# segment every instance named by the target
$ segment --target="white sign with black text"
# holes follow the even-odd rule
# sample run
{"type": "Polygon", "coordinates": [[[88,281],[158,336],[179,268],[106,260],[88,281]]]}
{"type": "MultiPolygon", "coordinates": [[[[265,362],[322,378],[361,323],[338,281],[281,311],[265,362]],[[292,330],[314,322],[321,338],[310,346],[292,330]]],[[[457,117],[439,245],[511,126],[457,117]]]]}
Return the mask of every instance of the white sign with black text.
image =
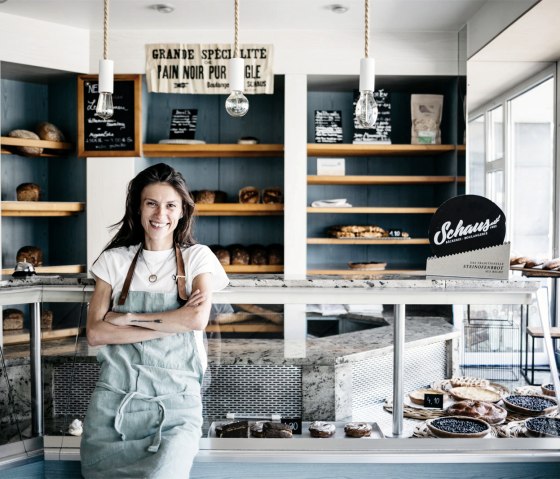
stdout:
{"type": "MultiPolygon", "coordinates": [[[[233,46],[229,44],[147,44],[146,49],[146,78],[149,92],[164,93],[211,94],[229,94],[228,67],[229,61],[233,56],[233,46]]],[[[246,44],[240,46],[240,56],[245,62],[245,94],[273,94],[274,90],[273,59],[273,45],[246,44]]]]}

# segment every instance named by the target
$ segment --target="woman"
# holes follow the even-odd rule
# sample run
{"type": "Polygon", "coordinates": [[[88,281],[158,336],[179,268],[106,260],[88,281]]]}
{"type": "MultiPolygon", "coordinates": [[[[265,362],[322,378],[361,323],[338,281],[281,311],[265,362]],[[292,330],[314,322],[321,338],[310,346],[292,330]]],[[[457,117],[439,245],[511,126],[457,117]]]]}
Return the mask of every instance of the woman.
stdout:
{"type": "Polygon", "coordinates": [[[90,269],[97,281],[89,306],[87,324],[88,343],[93,346],[107,345],[98,352],[101,372],[86,415],[81,449],[82,471],[85,478],[187,478],[201,437],[202,413],[200,387],[207,362],[202,336],[209,317],[212,292],[226,286],[228,281],[222,266],[208,247],[195,244],[191,234],[194,206],[182,175],[167,165],[161,163],[141,171],[129,184],[124,218],[117,224],[119,230],[90,269]]]}

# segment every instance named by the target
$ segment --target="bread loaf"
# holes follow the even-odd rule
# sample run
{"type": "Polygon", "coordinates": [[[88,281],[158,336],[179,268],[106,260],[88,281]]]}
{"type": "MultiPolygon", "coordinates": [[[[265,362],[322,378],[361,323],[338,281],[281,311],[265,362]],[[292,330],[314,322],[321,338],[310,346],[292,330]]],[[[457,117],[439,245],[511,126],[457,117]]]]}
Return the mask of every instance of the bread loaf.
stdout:
{"type": "Polygon", "coordinates": [[[544,263],[543,268],[545,270],[556,270],[560,268],[560,258],[556,258],[549,260],[544,263]]]}
{"type": "Polygon", "coordinates": [[[18,330],[23,328],[24,316],[22,310],[11,308],[3,310],[2,319],[3,317],[3,331],[18,330]]]}
{"type": "Polygon", "coordinates": [[[40,248],[35,246],[22,246],[18,251],[16,255],[16,262],[27,262],[31,264],[36,267],[38,266],[42,266],[42,252],[40,248]]]}
{"type": "Polygon", "coordinates": [[[239,202],[243,204],[254,204],[259,203],[260,196],[259,191],[256,187],[248,186],[243,188],[239,192],[239,202]]]}
{"type": "Polygon", "coordinates": [[[544,262],[544,260],[536,258],[530,258],[525,264],[524,268],[534,268],[543,264],[544,262]]]}
{"type": "MultiPolygon", "coordinates": [[[[8,136],[14,138],[27,139],[36,140],[40,140],[39,136],[35,133],[31,131],[20,129],[9,131],[8,136]]],[[[25,146],[14,146],[15,151],[22,154],[26,156],[37,156],[41,155],[43,151],[43,147],[25,146]]]]}
{"type": "Polygon", "coordinates": [[[466,416],[484,420],[490,424],[498,424],[504,421],[507,415],[507,411],[501,407],[489,402],[470,400],[464,400],[456,403],[447,408],[445,412],[446,415],[459,416],[466,416]]]}
{"type": "Polygon", "coordinates": [[[250,260],[249,252],[242,246],[238,244],[233,245],[229,246],[230,258],[230,265],[248,265],[250,260]]]}
{"type": "Polygon", "coordinates": [[[250,259],[250,264],[255,265],[266,265],[268,262],[268,257],[266,248],[264,246],[257,244],[253,244],[248,247],[250,259]]]}
{"type": "Polygon", "coordinates": [[[230,252],[225,248],[219,245],[211,245],[210,248],[214,253],[222,265],[225,266],[230,264],[230,252]]]}
{"type": "Polygon", "coordinates": [[[43,310],[41,316],[41,329],[52,329],[53,319],[53,312],[49,310],[43,310]]]}
{"type": "Polygon", "coordinates": [[[262,202],[265,204],[272,204],[283,203],[283,194],[281,189],[277,187],[270,187],[264,189],[262,195],[262,202]]]}
{"type": "Polygon", "coordinates": [[[39,185],[32,183],[23,183],[18,185],[16,189],[16,195],[17,201],[38,201],[40,198],[40,189],[39,185]]]}
{"type": "Polygon", "coordinates": [[[283,245],[279,244],[272,244],[267,247],[267,263],[270,265],[283,265],[283,245]]]}
{"type": "Polygon", "coordinates": [[[194,198],[195,203],[202,204],[213,204],[215,201],[215,195],[214,191],[208,190],[197,190],[192,192],[193,200],[194,198]]]}
{"type": "Polygon", "coordinates": [[[40,122],[36,127],[36,131],[40,139],[42,140],[58,142],[64,142],[65,138],[62,132],[54,124],[47,122],[40,122]]]}

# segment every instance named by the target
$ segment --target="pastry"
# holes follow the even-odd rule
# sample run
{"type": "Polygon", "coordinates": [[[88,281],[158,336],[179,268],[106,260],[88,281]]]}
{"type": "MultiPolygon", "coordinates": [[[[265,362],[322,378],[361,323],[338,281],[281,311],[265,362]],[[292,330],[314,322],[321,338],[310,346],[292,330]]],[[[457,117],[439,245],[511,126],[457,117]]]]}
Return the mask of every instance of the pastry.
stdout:
{"type": "Polygon", "coordinates": [[[345,434],[350,437],[358,437],[356,438],[370,436],[372,430],[372,426],[368,423],[362,422],[352,422],[346,424],[344,428],[345,434]]]}
{"type": "Polygon", "coordinates": [[[247,250],[242,246],[238,244],[235,244],[228,247],[230,254],[230,265],[248,265],[250,260],[249,254],[247,250]]]}
{"type": "Polygon", "coordinates": [[[236,422],[232,422],[216,426],[215,431],[217,438],[247,438],[249,429],[248,421],[238,421],[236,422]]]}
{"type": "Polygon", "coordinates": [[[283,203],[283,194],[281,189],[277,187],[270,187],[264,189],[262,193],[262,202],[265,204],[270,204],[283,203]]]}
{"type": "Polygon", "coordinates": [[[270,265],[283,265],[283,246],[280,244],[271,244],[267,246],[267,263],[270,265]]]}
{"type": "Polygon", "coordinates": [[[321,421],[313,421],[309,426],[309,430],[311,437],[320,438],[327,438],[332,437],[335,433],[336,427],[333,423],[321,421]]]}
{"type": "Polygon", "coordinates": [[[239,203],[246,204],[254,204],[259,203],[260,197],[259,191],[257,188],[250,186],[239,189],[239,203]]]}
{"type": "Polygon", "coordinates": [[[292,438],[292,432],[291,428],[287,425],[282,423],[266,421],[258,421],[250,426],[250,432],[252,437],[263,438],[292,438]]]}
{"type": "Polygon", "coordinates": [[[446,397],[445,396],[444,392],[439,390],[433,389],[419,389],[408,393],[410,400],[410,401],[416,404],[420,405],[424,405],[424,400],[425,394],[444,394],[444,398],[446,397]]]}
{"type": "Polygon", "coordinates": [[[268,261],[267,258],[267,251],[265,247],[261,245],[257,244],[253,244],[248,247],[248,250],[250,258],[250,265],[266,265],[268,261]]]}
{"type": "Polygon", "coordinates": [[[47,122],[42,122],[37,125],[35,129],[40,139],[42,140],[58,142],[64,142],[65,138],[62,132],[54,124],[47,122]]]}
{"type": "Polygon", "coordinates": [[[545,270],[556,270],[560,268],[560,258],[556,258],[549,260],[544,263],[543,268],[545,270]]]}
{"type": "Polygon", "coordinates": [[[557,408],[556,400],[551,397],[547,397],[535,395],[511,395],[503,398],[503,402],[508,410],[530,416],[538,416],[547,414],[557,408]]]}
{"type": "Polygon", "coordinates": [[[429,420],[426,423],[428,428],[435,436],[444,438],[463,437],[484,437],[490,432],[490,428],[489,424],[482,420],[468,417],[456,416],[450,416],[448,417],[442,417],[429,420]]]}
{"type": "Polygon", "coordinates": [[[445,415],[456,416],[463,416],[481,419],[492,425],[499,424],[506,420],[507,411],[501,407],[489,402],[469,400],[463,400],[452,405],[445,410],[445,415]]]}
{"type": "Polygon", "coordinates": [[[23,328],[24,318],[23,312],[21,310],[13,308],[3,309],[2,319],[3,317],[3,330],[6,331],[14,330],[18,330],[23,328]]]}
{"type": "Polygon", "coordinates": [[[500,394],[494,390],[473,386],[458,386],[460,387],[455,387],[450,390],[449,394],[455,398],[461,400],[470,400],[481,401],[496,402],[500,400],[501,398],[500,394]]]}
{"type": "Polygon", "coordinates": [[[23,183],[18,185],[16,189],[16,197],[17,201],[38,201],[40,197],[40,188],[38,184],[32,183],[23,183]]]}
{"type": "Polygon", "coordinates": [[[524,268],[534,268],[538,266],[540,266],[544,264],[544,260],[535,258],[530,258],[525,264],[524,268]]]}
{"type": "Polygon", "coordinates": [[[40,248],[35,246],[23,246],[17,251],[16,258],[16,262],[27,262],[31,264],[36,267],[38,266],[42,266],[42,252],[40,248]]]}
{"type": "Polygon", "coordinates": [[[470,386],[481,387],[485,388],[491,385],[489,380],[472,377],[464,376],[455,377],[450,379],[450,383],[453,387],[462,386],[470,386]]]}
{"type": "MultiPolygon", "coordinates": [[[[39,136],[35,133],[27,130],[17,129],[18,130],[13,130],[8,133],[8,137],[25,139],[40,140],[39,136]]],[[[26,156],[37,156],[41,155],[43,151],[43,147],[27,146],[17,146],[13,147],[17,152],[22,154],[26,156]]]]}

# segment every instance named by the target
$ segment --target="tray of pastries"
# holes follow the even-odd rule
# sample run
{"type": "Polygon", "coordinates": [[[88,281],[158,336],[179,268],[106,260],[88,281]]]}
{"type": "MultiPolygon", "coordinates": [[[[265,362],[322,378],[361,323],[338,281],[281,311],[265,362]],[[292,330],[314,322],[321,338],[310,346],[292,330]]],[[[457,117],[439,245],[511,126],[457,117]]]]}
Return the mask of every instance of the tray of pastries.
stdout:
{"type": "Polygon", "coordinates": [[[293,432],[290,426],[279,421],[261,420],[228,420],[226,421],[216,421],[211,424],[208,433],[208,438],[237,438],[260,439],[323,439],[346,440],[359,438],[366,439],[382,439],[384,435],[377,423],[373,422],[308,421],[302,421],[301,435],[293,432]]]}
{"type": "Polygon", "coordinates": [[[391,236],[388,231],[377,225],[337,225],[327,228],[327,236],[339,239],[408,239],[410,235],[406,232],[400,232],[400,236],[391,236]]]}
{"type": "Polygon", "coordinates": [[[560,258],[545,259],[522,256],[515,256],[510,258],[510,269],[514,271],[520,271],[524,276],[531,277],[531,276],[538,277],[551,277],[560,276],[560,258]]]}

